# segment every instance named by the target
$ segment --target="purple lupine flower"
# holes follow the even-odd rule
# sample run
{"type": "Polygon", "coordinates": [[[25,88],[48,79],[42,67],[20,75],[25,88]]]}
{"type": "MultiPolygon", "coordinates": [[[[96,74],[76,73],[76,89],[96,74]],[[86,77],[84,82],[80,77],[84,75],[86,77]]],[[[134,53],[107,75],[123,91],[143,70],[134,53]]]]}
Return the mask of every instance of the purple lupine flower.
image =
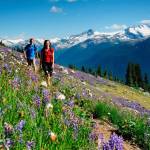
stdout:
{"type": "Polygon", "coordinates": [[[13,88],[18,88],[20,85],[20,78],[16,77],[12,80],[12,82],[11,83],[13,88]]]}
{"type": "Polygon", "coordinates": [[[5,62],[4,67],[4,69],[9,73],[13,72],[12,71],[11,67],[7,64],[5,62]]]}
{"type": "Polygon", "coordinates": [[[41,104],[41,101],[39,96],[37,95],[36,94],[33,98],[33,101],[35,105],[39,108],[41,104]]]}
{"type": "Polygon", "coordinates": [[[32,150],[34,146],[35,142],[34,144],[34,141],[27,141],[26,145],[27,149],[28,150],[32,150]]]}
{"type": "Polygon", "coordinates": [[[4,69],[9,70],[9,65],[8,64],[4,64],[4,69]]]}
{"type": "Polygon", "coordinates": [[[30,112],[32,118],[35,119],[36,117],[36,113],[34,109],[31,109],[30,112]]]}
{"type": "Polygon", "coordinates": [[[138,103],[130,101],[126,99],[120,98],[112,98],[113,103],[120,105],[123,107],[127,107],[137,111],[142,115],[145,115],[146,114],[150,116],[150,110],[148,110],[143,107],[138,103]]]}
{"type": "Polygon", "coordinates": [[[8,137],[5,141],[4,146],[5,144],[6,149],[8,149],[12,147],[14,142],[9,138],[8,137]]]}
{"type": "Polygon", "coordinates": [[[115,133],[113,133],[110,138],[108,142],[102,142],[103,150],[115,150],[113,149],[118,150],[123,150],[123,141],[122,137],[118,137],[115,133]]]}
{"type": "Polygon", "coordinates": [[[68,106],[73,107],[74,107],[74,101],[72,100],[68,102],[68,106]]]}
{"type": "Polygon", "coordinates": [[[30,70],[28,73],[28,74],[30,78],[33,82],[38,82],[38,78],[36,74],[35,74],[30,70]]]}
{"type": "Polygon", "coordinates": [[[89,135],[89,140],[91,141],[95,141],[97,138],[97,136],[95,132],[91,132],[89,135]]]}
{"type": "Polygon", "coordinates": [[[98,136],[98,150],[100,150],[104,142],[104,139],[103,134],[100,133],[98,136]]]}
{"type": "Polygon", "coordinates": [[[21,133],[22,133],[22,130],[25,125],[25,121],[23,120],[22,120],[17,124],[16,129],[17,130],[21,133]]]}
{"type": "Polygon", "coordinates": [[[43,89],[42,91],[43,97],[43,103],[46,104],[50,101],[50,94],[48,90],[47,89],[43,89]]]}
{"type": "Polygon", "coordinates": [[[32,74],[31,78],[33,82],[38,82],[38,77],[36,75],[32,74]]]}
{"type": "Polygon", "coordinates": [[[64,123],[68,128],[70,125],[69,119],[68,121],[65,117],[64,122],[64,123]]]}

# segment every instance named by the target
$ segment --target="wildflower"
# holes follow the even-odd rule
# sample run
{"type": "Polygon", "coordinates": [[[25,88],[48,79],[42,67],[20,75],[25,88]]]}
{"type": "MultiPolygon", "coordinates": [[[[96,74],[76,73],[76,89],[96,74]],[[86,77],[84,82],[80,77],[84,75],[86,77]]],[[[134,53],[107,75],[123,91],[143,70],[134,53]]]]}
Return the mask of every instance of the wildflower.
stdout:
{"type": "Polygon", "coordinates": [[[49,102],[46,106],[46,110],[47,109],[53,108],[53,105],[50,103],[49,102]]]}
{"type": "Polygon", "coordinates": [[[70,107],[74,107],[74,101],[72,100],[68,102],[68,104],[70,107]]]}
{"type": "Polygon", "coordinates": [[[48,90],[47,89],[43,89],[42,92],[43,96],[43,100],[44,104],[47,104],[50,100],[50,95],[48,90]]]}
{"type": "Polygon", "coordinates": [[[66,98],[64,94],[63,96],[63,94],[58,92],[56,95],[56,99],[63,100],[67,99],[66,98]]]}
{"type": "Polygon", "coordinates": [[[89,140],[91,141],[95,141],[97,138],[97,136],[95,132],[91,132],[89,135],[89,140]]]}
{"type": "Polygon", "coordinates": [[[55,133],[51,132],[50,133],[50,138],[52,141],[56,141],[57,137],[55,133]]]}
{"type": "Polygon", "coordinates": [[[49,102],[46,106],[45,112],[45,116],[48,117],[50,112],[51,111],[48,111],[53,109],[53,105],[50,103],[49,102]]]}
{"type": "Polygon", "coordinates": [[[35,143],[33,142],[35,141],[27,141],[26,145],[27,149],[28,150],[34,149],[33,148],[35,143]]]}
{"type": "Polygon", "coordinates": [[[41,101],[39,96],[37,95],[36,94],[33,98],[33,101],[35,105],[39,108],[41,104],[41,101]]]}
{"type": "Polygon", "coordinates": [[[17,77],[15,77],[11,82],[13,88],[17,89],[18,87],[19,89],[20,83],[20,79],[17,77]]]}
{"type": "Polygon", "coordinates": [[[47,85],[46,81],[42,81],[41,84],[41,86],[46,87],[47,87],[47,85]]]}
{"type": "Polygon", "coordinates": [[[37,82],[38,82],[38,77],[36,75],[32,75],[31,77],[32,81],[37,82]]]}
{"type": "Polygon", "coordinates": [[[11,139],[7,138],[5,141],[4,146],[5,144],[6,149],[8,149],[9,150],[11,146],[12,148],[13,144],[13,141],[11,139]]]}
{"type": "Polygon", "coordinates": [[[25,122],[26,121],[22,120],[17,124],[16,129],[17,130],[21,133],[22,133],[22,130],[25,124],[25,122]]]}
{"type": "MultiPolygon", "coordinates": [[[[99,137],[99,144],[101,139],[101,145],[102,143],[103,150],[115,150],[113,149],[119,150],[123,150],[123,141],[122,137],[118,137],[114,132],[110,137],[109,141],[105,142],[102,141],[104,140],[99,137]]],[[[99,146],[100,148],[100,143],[99,146]]]]}
{"type": "Polygon", "coordinates": [[[36,117],[36,113],[34,109],[31,109],[30,112],[32,118],[35,119],[36,117]]]}

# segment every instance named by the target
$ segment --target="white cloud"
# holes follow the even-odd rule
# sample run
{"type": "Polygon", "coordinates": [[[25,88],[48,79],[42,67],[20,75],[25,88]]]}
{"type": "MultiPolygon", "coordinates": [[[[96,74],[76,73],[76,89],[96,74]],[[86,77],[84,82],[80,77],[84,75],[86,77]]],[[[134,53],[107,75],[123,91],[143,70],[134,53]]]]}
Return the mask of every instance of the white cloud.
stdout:
{"type": "Polygon", "coordinates": [[[150,24],[150,20],[144,20],[140,21],[140,23],[145,24],[150,24]]]}
{"type": "Polygon", "coordinates": [[[122,25],[118,24],[114,24],[110,26],[106,26],[105,29],[110,30],[122,30],[128,27],[124,24],[122,25]]]}
{"type": "Polygon", "coordinates": [[[52,6],[50,10],[51,13],[62,13],[63,11],[63,9],[55,6],[52,6]]]}

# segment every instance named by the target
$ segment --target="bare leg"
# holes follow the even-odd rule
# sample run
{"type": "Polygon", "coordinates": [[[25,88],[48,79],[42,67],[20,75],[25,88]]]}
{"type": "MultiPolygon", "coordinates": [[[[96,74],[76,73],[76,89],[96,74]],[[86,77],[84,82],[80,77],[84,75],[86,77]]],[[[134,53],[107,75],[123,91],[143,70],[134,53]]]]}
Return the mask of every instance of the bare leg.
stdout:
{"type": "Polygon", "coordinates": [[[51,84],[51,78],[49,74],[47,76],[47,83],[49,87],[51,84]]]}
{"type": "Polygon", "coordinates": [[[33,65],[35,73],[37,72],[36,64],[35,61],[36,61],[34,57],[33,61],[33,65]]]}

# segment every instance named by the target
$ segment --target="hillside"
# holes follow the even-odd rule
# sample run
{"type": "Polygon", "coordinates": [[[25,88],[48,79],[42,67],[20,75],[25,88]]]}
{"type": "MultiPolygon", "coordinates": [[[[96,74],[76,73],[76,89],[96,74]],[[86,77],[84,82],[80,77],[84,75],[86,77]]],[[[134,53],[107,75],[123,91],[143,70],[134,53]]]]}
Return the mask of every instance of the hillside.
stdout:
{"type": "MultiPolygon", "coordinates": [[[[149,121],[148,119],[150,115],[150,94],[131,88],[127,86],[97,77],[78,71],[69,69],[56,64],[53,76],[53,85],[48,88],[44,81],[44,77],[42,72],[35,74],[31,68],[28,68],[25,60],[22,55],[22,54],[5,47],[0,47],[0,101],[1,99],[0,108],[0,149],[15,149],[35,149],[39,150],[56,149],[106,149],[114,149],[114,147],[118,150],[122,149],[129,150],[136,150],[141,149],[146,150],[150,150],[150,137],[148,136],[150,132],[149,121]],[[147,116],[144,119],[143,116],[147,116]]],[[[38,60],[36,64],[40,64],[38,60]]]]}

